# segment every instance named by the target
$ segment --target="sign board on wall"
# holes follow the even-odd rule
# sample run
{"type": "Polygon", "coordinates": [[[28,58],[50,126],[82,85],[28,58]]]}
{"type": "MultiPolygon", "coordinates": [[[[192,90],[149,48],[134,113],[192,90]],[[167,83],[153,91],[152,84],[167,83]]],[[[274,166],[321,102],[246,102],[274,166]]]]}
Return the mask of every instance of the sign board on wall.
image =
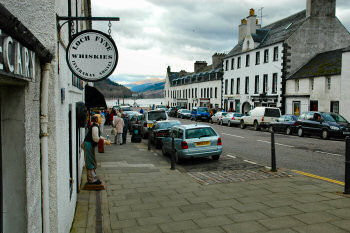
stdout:
{"type": "Polygon", "coordinates": [[[118,60],[118,53],[117,48],[112,38],[106,34],[102,32],[94,30],[87,30],[79,33],[73,37],[68,46],[66,59],[69,67],[72,72],[81,79],[86,81],[93,82],[99,81],[104,79],[111,75],[116,67],[118,60]]]}

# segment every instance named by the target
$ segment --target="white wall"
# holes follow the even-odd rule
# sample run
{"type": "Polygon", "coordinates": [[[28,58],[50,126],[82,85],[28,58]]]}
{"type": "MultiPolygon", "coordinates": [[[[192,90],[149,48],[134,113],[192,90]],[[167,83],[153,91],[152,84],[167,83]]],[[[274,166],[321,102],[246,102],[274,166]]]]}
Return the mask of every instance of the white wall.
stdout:
{"type": "MultiPolygon", "coordinates": [[[[254,93],[255,89],[255,76],[259,74],[259,94],[263,93],[263,75],[266,74],[268,75],[268,84],[267,95],[280,95],[281,84],[282,56],[282,49],[283,51],[282,43],[280,43],[259,49],[251,50],[242,54],[227,58],[224,61],[224,65],[228,59],[228,68],[224,67],[224,85],[225,85],[225,80],[228,80],[227,94],[225,94],[225,86],[223,87],[224,95],[223,99],[233,98],[235,99],[239,99],[241,103],[241,109],[244,102],[249,102],[253,106],[254,104],[251,99],[251,95],[259,95],[254,93]],[[272,81],[273,73],[278,73],[277,84],[277,94],[272,93],[272,81]],[[245,77],[249,76],[249,94],[245,94],[245,77]],[[278,60],[273,62],[273,49],[277,46],[278,48],[278,60]],[[264,50],[269,48],[269,59],[267,63],[264,63],[264,50]],[[255,66],[256,52],[260,51],[260,64],[255,66]],[[236,94],[236,90],[237,78],[240,78],[240,94],[236,94]],[[250,58],[250,63],[248,67],[246,67],[246,55],[249,54],[250,58]],[[232,95],[230,91],[232,77],[234,80],[234,84],[233,93],[232,95]],[[241,57],[241,68],[237,69],[238,57],[241,57]],[[234,59],[234,69],[231,69],[231,63],[233,57],[234,59]]],[[[279,96],[277,104],[277,108],[281,106],[279,96]]]]}
{"type": "Polygon", "coordinates": [[[341,73],[340,90],[340,114],[344,116],[349,122],[350,120],[350,106],[349,108],[350,100],[350,71],[349,67],[350,63],[350,51],[348,51],[343,53],[342,58],[342,69],[341,73]]]}

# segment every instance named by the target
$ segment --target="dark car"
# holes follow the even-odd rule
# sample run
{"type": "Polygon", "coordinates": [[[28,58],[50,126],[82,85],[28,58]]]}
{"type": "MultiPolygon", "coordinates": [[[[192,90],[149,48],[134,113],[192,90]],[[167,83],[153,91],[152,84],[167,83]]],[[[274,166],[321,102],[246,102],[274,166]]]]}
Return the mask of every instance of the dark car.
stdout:
{"type": "Polygon", "coordinates": [[[169,136],[169,132],[172,127],[176,125],[181,125],[181,122],[177,120],[168,120],[166,121],[162,121],[156,122],[152,130],[151,137],[150,139],[152,144],[155,144],[155,147],[158,149],[162,147],[162,139],[169,136]]]}
{"type": "Polygon", "coordinates": [[[331,137],[343,137],[350,134],[350,125],[348,121],[340,115],[336,113],[326,112],[306,112],[301,115],[297,121],[297,130],[298,136],[302,137],[307,134],[321,136],[322,139],[327,139],[331,137]]]}
{"type": "Polygon", "coordinates": [[[180,109],[178,112],[178,118],[184,119],[191,118],[191,111],[187,109],[180,109]]]}
{"type": "Polygon", "coordinates": [[[297,131],[296,125],[297,125],[296,121],[298,120],[298,116],[292,115],[283,115],[277,119],[276,120],[276,121],[270,123],[270,131],[278,132],[282,132],[288,134],[286,135],[290,135],[296,133],[297,131]]]}
{"type": "Polygon", "coordinates": [[[130,118],[128,126],[129,128],[130,134],[132,134],[132,130],[134,125],[141,125],[142,114],[138,113],[135,114],[130,118]]]}

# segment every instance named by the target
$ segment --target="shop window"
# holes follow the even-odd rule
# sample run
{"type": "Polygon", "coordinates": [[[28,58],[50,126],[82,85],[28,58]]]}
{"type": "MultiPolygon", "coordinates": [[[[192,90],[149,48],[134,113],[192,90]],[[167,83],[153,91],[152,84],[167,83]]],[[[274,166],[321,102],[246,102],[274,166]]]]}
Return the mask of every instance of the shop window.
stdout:
{"type": "Polygon", "coordinates": [[[318,101],[316,100],[311,100],[310,103],[310,111],[318,111],[318,101]]]}
{"type": "Polygon", "coordinates": [[[330,112],[337,113],[339,114],[339,101],[331,101],[330,104],[330,112]]]}
{"type": "Polygon", "coordinates": [[[293,101],[293,114],[297,116],[301,115],[300,114],[300,108],[301,104],[300,101],[293,101]]]}

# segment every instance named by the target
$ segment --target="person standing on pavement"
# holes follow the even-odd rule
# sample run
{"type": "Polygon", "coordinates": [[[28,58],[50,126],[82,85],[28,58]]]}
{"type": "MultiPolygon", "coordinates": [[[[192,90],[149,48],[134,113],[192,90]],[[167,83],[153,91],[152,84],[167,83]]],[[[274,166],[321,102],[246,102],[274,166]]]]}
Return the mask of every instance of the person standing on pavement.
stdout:
{"type": "Polygon", "coordinates": [[[124,126],[124,122],[122,118],[121,119],[121,114],[119,113],[118,112],[116,117],[114,117],[113,123],[113,127],[117,128],[116,129],[116,133],[115,142],[116,145],[122,145],[122,135],[124,126]]]}
{"type": "Polygon", "coordinates": [[[123,113],[122,118],[124,122],[124,124],[122,136],[122,144],[126,144],[127,135],[128,125],[128,120],[126,115],[124,114],[123,113]]]}
{"type": "Polygon", "coordinates": [[[92,118],[92,123],[88,130],[88,132],[85,137],[82,146],[84,150],[86,168],[87,170],[87,180],[89,184],[99,185],[102,182],[97,178],[96,173],[96,168],[97,166],[95,154],[95,149],[99,141],[100,140],[104,140],[105,145],[110,145],[110,141],[109,140],[105,140],[105,138],[101,137],[101,133],[99,127],[100,124],[102,124],[102,118],[99,114],[95,114],[92,118]]]}
{"type": "Polygon", "coordinates": [[[145,113],[144,112],[143,108],[141,108],[140,111],[141,114],[145,113]]]}

